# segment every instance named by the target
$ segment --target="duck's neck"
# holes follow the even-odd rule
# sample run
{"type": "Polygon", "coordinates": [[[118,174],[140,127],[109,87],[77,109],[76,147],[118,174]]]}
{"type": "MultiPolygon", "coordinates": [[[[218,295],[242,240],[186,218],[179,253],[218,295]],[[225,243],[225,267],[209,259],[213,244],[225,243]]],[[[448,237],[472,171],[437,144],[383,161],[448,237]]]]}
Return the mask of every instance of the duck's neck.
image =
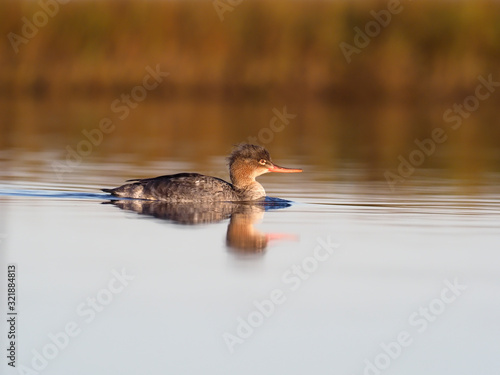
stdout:
{"type": "Polygon", "coordinates": [[[260,183],[255,180],[255,176],[251,170],[243,165],[238,167],[233,165],[230,169],[230,175],[231,181],[234,187],[236,192],[242,200],[255,200],[260,199],[265,197],[266,193],[263,187],[260,183]]]}

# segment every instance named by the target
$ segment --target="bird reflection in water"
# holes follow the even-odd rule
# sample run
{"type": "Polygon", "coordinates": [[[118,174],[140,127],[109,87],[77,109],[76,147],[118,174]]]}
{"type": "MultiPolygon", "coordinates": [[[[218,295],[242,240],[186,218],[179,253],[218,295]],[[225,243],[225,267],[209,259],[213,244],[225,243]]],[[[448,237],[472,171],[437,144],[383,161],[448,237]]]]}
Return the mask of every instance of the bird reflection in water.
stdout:
{"type": "Polygon", "coordinates": [[[285,208],[291,206],[291,201],[266,197],[265,201],[257,202],[225,202],[197,203],[172,203],[149,200],[112,200],[105,203],[114,205],[122,209],[183,225],[195,225],[215,223],[229,219],[226,237],[226,244],[229,250],[237,254],[263,254],[270,240],[277,240],[296,239],[296,235],[276,233],[263,233],[256,229],[254,225],[263,219],[265,211],[285,208]]]}

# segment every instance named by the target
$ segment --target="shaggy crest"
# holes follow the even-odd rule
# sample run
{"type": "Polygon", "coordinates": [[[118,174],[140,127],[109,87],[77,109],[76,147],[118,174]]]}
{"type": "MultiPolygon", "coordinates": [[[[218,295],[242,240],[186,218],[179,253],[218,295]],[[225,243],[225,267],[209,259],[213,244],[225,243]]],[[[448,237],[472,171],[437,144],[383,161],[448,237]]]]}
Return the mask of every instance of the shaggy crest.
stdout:
{"type": "Polygon", "coordinates": [[[229,166],[233,164],[235,160],[240,159],[250,159],[257,160],[264,159],[268,161],[271,161],[269,153],[264,147],[255,145],[247,144],[237,144],[234,149],[228,158],[229,166]]]}

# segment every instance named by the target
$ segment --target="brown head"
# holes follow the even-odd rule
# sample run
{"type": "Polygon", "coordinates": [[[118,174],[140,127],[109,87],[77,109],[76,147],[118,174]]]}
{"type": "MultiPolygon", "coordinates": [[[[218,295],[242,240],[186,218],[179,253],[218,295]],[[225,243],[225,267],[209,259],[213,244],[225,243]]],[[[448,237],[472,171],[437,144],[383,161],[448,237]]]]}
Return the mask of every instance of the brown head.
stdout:
{"type": "Polygon", "coordinates": [[[269,153],[264,147],[250,144],[238,144],[234,149],[228,159],[229,163],[230,175],[232,183],[237,187],[243,187],[255,183],[255,178],[265,173],[271,172],[292,173],[302,172],[302,169],[296,169],[280,167],[272,162],[269,153]]]}

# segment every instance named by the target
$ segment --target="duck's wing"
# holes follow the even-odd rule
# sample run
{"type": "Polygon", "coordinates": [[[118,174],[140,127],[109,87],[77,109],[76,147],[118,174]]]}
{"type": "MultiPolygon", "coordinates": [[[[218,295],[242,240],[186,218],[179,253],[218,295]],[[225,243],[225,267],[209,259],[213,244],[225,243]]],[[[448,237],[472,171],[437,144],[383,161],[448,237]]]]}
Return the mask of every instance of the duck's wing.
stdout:
{"type": "Polygon", "coordinates": [[[153,178],[128,180],[129,184],[124,185],[114,189],[107,189],[107,191],[116,196],[142,199],[159,200],[175,202],[212,201],[232,201],[239,200],[232,185],[225,181],[215,177],[207,176],[195,173],[180,173],[178,174],[161,176],[153,178]]]}

